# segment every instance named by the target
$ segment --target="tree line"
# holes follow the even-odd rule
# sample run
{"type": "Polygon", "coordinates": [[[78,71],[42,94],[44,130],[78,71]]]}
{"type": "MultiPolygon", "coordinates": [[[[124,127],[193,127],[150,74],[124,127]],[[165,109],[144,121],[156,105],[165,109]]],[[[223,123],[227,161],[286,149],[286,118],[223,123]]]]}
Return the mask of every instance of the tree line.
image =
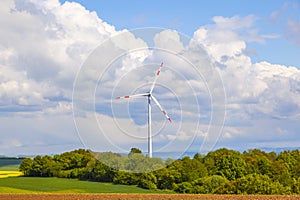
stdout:
{"type": "Polygon", "coordinates": [[[52,156],[37,156],[33,158],[25,158],[20,165],[20,169],[24,174],[24,176],[43,177],[77,178],[77,179],[102,182],[111,182],[116,184],[135,185],[142,188],[150,189],[171,190],[180,193],[201,193],[206,194],[210,193],[219,194],[300,194],[300,150],[284,151],[278,154],[274,152],[269,153],[256,149],[248,150],[242,153],[237,151],[222,148],[204,155],[196,153],[193,158],[187,157],[178,160],[154,158],[149,158],[143,155],[139,149],[132,148],[129,154],[126,156],[110,152],[102,153],[97,153],[87,150],[81,149],[52,156]]]}

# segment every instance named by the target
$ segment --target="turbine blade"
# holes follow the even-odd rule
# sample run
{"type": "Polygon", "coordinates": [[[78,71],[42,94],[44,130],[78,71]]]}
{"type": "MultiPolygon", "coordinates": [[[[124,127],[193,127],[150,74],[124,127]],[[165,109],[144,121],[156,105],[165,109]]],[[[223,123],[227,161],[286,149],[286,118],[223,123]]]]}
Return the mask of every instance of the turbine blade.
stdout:
{"type": "Polygon", "coordinates": [[[154,88],[159,75],[160,75],[161,69],[163,66],[163,61],[160,65],[159,69],[156,71],[155,77],[150,89],[150,92],[151,94],[154,88]]]}
{"type": "Polygon", "coordinates": [[[115,98],[119,100],[120,99],[138,98],[139,97],[147,96],[150,94],[148,93],[145,93],[141,94],[129,95],[118,97],[115,98]]]}
{"type": "Polygon", "coordinates": [[[170,117],[169,117],[167,113],[162,107],[156,98],[152,95],[151,96],[151,97],[156,104],[164,115],[168,120],[170,122],[172,122],[170,117]]]}

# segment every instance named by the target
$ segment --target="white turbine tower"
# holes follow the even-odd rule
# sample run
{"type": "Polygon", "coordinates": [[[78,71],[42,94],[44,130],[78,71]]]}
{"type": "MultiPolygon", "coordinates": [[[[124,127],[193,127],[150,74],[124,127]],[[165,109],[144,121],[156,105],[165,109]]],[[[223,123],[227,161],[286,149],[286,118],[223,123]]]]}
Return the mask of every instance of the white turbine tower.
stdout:
{"type": "Polygon", "coordinates": [[[155,76],[154,80],[148,93],[137,94],[124,96],[122,97],[118,97],[115,99],[125,99],[143,97],[147,97],[148,101],[148,155],[151,159],[152,157],[152,138],[151,121],[151,98],[159,108],[164,115],[168,120],[170,123],[171,121],[171,120],[167,113],[162,107],[158,101],[153,95],[152,93],[155,86],[157,80],[160,74],[163,63],[161,63],[159,68],[156,73],[155,76]]]}

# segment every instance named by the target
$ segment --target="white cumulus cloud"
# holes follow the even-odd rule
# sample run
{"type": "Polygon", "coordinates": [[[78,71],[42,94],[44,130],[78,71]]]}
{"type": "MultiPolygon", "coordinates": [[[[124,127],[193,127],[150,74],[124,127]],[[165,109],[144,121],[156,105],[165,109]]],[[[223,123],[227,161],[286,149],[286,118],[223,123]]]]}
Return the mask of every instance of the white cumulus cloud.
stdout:
{"type": "MultiPolygon", "coordinates": [[[[212,18],[213,24],[201,26],[194,34],[192,39],[184,38],[174,30],[162,30],[153,36],[154,49],[148,49],[149,45],[146,40],[126,30],[116,31],[114,27],[100,19],[95,12],[91,12],[78,3],[70,2],[61,3],[57,0],[40,1],[36,0],[2,0],[0,10],[0,103],[2,131],[0,142],[0,152],[9,152],[9,148],[14,148],[13,153],[46,151],[44,147],[50,146],[63,150],[65,144],[70,149],[80,145],[79,137],[84,143],[91,141],[90,147],[102,149],[112,147],[104,140],[99,141],[99,127],[105,131],[107,139],[123,149],[128,149],[134,145],[145,147],[146,141],[139,139],[141,131],[146,138],[146,109],[144,101],[116,103],[112,101],[113,97],[140,92],[148,92],[160,62],[165,62],[153,93],[174,120],[173,125],[166,125],[163,116],[157,107],[153,106],[153,115],[154,133],[163,130],[160,134],[154,136],[156,150],[162,147],[165,151],[182,147],[185,149],[192,143],[197,146],[206,142],[220,146],[250,142],[248,146],[259,145],[256,139],[276,144],[282,140],[288,145],[291,141],[283,139],[288,137],[298,140],[295,131],[300,126],[294,122],[300,119],[300,71],[297,67],[272,64],[267,61],[254,63],[246,52],[248,43],[255,42],[263,43],[268,39],[278,38],[276,34],[263,34],[255,27],[256,17],[252,15],[244,17],[237,16],[229,17],[216,16],[212,18]],[[224,127],[220,124],[212,124],[216,117],[224,118],[221,111],[225,98],[222,92],[224,87],[226,92],[227,108],[226,122],[224,127]],[[79,138],[73,125],[72,108],[75,108],[79,138]],[[76,78],[77,83],[74,98],[76,102],[72,105],[73,82],[76,78]],[[210,132],[223,129],[223,137],[210,132]],[[132,136],[120,131],[121,126],[132,136]]],[[[298,42],[297,21],[289,21],[288,26],[291,40],[298,42]]],[[[121,150],[117,147],[108,150],[121,150]]]]}

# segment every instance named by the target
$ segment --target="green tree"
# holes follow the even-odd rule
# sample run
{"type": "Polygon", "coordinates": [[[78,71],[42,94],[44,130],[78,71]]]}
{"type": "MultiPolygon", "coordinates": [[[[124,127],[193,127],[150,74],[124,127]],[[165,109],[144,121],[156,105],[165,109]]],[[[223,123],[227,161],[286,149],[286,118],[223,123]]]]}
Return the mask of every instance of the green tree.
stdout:
{"type": "Polygon", "coordinates": [[[190,159],[190,157],[185,157],[181,159],[183,160],[178,160],[174,162],[170,165],[169,164],[168,169],[172,170],[176,170],[180,175],[180,177],[177,177],[176,183],[187,182],[191,182],[189,181],[195,180],[202,177],[207,176],[207,170],[206,168],[199,160],[195,159],[190,159]]]}
{"type": "Polygon", "coordinates": [[[179,193],[194,193],[194,189],[192,184],[189,182],[183,182],[181,183],[180,183],[176,185],[174,190],[179,193]]]}
{"type": "Polygon", "coordinates": [[[137,174],[125,171],[115,171],[113,179],[113,183],[117,184],[132,185],[138,185],[140,177],[139,178],[140,174],[137,174]]]}
{"type": "Polygon", "coordinates": [[[157,187],[160,189],[167,189],[172,190],[175,188],[175,184],[180,182],[181,178],[181,174],[179,171],[172,167],[173,168],[163,168],[154,172],[157,178],[157,187]]]}
{"type": "Polygon", "coordinates": [[[273,182],[267,175],[255,174],[250,174],[243,177],[226,183],[219,187],[215,192],[215,193],[224,194],[290,194],[291,192],[291,188],[289,187],[285,187],[278,182],[273,182]]]}
{"type": "Polygon", "coordinates": [[[22,162],[19,167],[19,171],[23,172],[24,176],[31,176],[32,174],[33,160],[29,158],[25,158],[22,162]]]}
{"type": "Polygon", "coordinates": [[[246,161],[247,165],[247,174],[257,173],[262,174],[267,174],[269,171],[271,167],[272,163],[276,158],[276,154],[273,152],[269,153],[269,154],[263,151],[256,149],[252,149],[243,153],[244,160],[246,161]]]}
{"type": "Polygon", "coordinates": [[[97,159],[104,164],[111,167],[112,168],[116,170],[126,170],[125,163],[129,158],[126,156],[122,156],[119,154],[114,153],[110,152],[102,152],[104,153],[100,153],[94,154],[97,159]]]}
{"type": "Polygon", "coordinates": [[[226,177],[215,175],[211,176],[207,176],[196,180],[192,182],[192,186],[193,185],[195,189],[195,193],[202,193],[207,194],[212,193],[223,184],[229,181],[225,178],[226,177]]]}
{"type": "Polygon", "coordinates": [[[55,162],[53,161],[52,157],[48,156],[36,156],[33,160],[32,164],[32,168],[30,174],[30,176],[45,177],[52,177],[54,173],[55,162]]]}
{"type": "Polygon", "coordinates": [[[136,148],[131,148],[130,152],[129,152],[128,156],[131,156],[133,154],[141,154],[142,152],[140,149],[136,148]]]}
{"type": "Polygon", "coordinates": [[[280,162],[290,171],[294,170],[293,169],[293,165],[294,167],[297,162],[297,160],[295,159],[290,151],[285,151],[281,152],[278,156],[276,160],[280,162]]]}
{"type": "Polygon", "coordinates": [[[292,159],[293,157],[293,162],[291,166],[290,165],[290,169],[289,171],[291,175],[292,178],[297,179],[300,177],[300,150],[296,149],[297,150],[293,150],[291,153],[292,159]]]}
{"type": "Polygon", "coordinates": [[[223,176],[229,180],[233,180],[240,177],[244,176],[247,172],[247,164],[240,153],[239,152],[223,148],[213,152],[209,152],[204,158],[204,165],[207,167],[209,176],[210,175],[219,175],[223,176]]]}
{"type": "Polygon", "coordinates": [[[202,164],[204,160],[204,158],[205,156],[199,153],[196,153],[193,158],[194,159],[200,161],[202,164]]]}
{"type": "Polygon", "coordinates": [[[143,173],[140,177],[140,179],[138,185],[140,187],[146,189],[157,189],[157,180],[156,176],[152,173],[143,173]]]}
{"type": "Polygon", "coordinates": [[[277,181],[281,183],[282,185],[287,186],[291,186],[293,182],[289,171],[283,163],[279,161],[274,161],[271,166],[270,169],[267,174],[273,181],[277,181]]]}
{"type": "Polygon", "coordinates": [[[164,167],[164,165],[162,159],[158,158],[149,158],[145,156],[142,154],[133,154],[126,160],[125,161],[124,166],[125,170],[127,170],[135,173],[148,172],[154,171],[164,167]]]}
{"type": "Polygon", "coordinates": [[[88,167],[86,167],[84,171],[81,172],[82,176],[80,176],[86,178],[89,180],[103,182],[112,182],[113,180],[114,174],[112,169],[98,160],[95,159],[89,163],[88,162],[88,167]]]}
{"type": "Polygon", "coordinates": [[[293,180],[292,191],[294,194],[300,194],[300,177],[297,179],[295,179],[293,180]]]}
{"type": "Polygon", "coordinates": [[[209,175],[219,175],[223,176],[229,180],[233,180],[237,178],[239,178],[243,176],[247,173],[247,165],[245,161],[240,153],[236,151],[224,149],[220,149],[218,150],[213,152],[209,152],[205,158],[204,159],[204,163],[207,168],[209,171],[209,175]]]}

